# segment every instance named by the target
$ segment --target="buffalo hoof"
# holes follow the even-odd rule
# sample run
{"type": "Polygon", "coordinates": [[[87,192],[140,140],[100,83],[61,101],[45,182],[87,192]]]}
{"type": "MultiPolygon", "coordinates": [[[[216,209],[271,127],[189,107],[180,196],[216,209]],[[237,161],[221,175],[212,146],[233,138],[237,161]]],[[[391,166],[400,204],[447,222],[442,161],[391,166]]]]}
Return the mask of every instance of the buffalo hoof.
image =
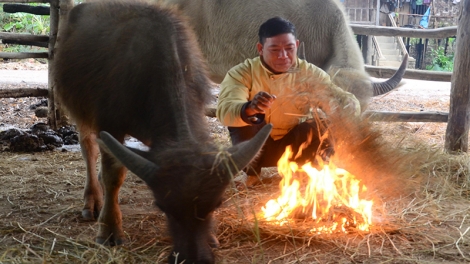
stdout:
{"type": "Polygon", "coordinates": [[[113,238],[112,236],[108,238],[104,238],[98,237],[96,239],[96,243],[107,246],[116,246],[121,245],[125,243],[125,239],[121,238],[113,238]]]}
{"type": "Polygon", "coordinates": [[[84,208],[82,211],[82,217],[87,221],[96,221],[96,218],[97,220],[99,216],[99,212],[98,210],[94,210],[86,209],[84,208]]]}
{"type": "Polygon", "coordinates": [[[102,197],[101,190],[98,192],[95,191],[96,195],[89,194],[89,195],[85,194],[84,207],[83,205],[82,213],[82,217],[83,217],[85,221],[95,221],[99,218],[100,212],[102,208],[102,201],[100,197],[102,197]]]}

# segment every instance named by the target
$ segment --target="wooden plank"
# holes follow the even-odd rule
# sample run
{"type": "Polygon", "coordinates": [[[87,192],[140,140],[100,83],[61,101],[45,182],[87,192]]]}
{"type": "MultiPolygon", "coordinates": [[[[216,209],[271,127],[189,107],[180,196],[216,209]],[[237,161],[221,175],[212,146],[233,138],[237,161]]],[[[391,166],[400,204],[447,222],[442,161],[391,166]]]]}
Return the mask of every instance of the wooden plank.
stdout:
{"type": "Polygon", "coordinates": [[[32,97],[44,97],[48,96],[48,89],[46,88],[15,88],[13,89],[0,89],[0,98],[13,98],[32,97]]]}
{"type": "Polygon", "coordinates": [[[4,39],[18,41],[31,41],[44,42],[48,42],[49,40],[49,36],[45,35],[36,35],[28,34],[14,33],[4,32],[0,32],[0,39],[4,39]]]}
{"type": "Polygon", "coordinates": [[[445,150],[449,152],[468,152],[468,140],[470,112],[470,0],[460,2],[462,6],[458,26],[458,40],[456,44],[456,49],[454,57],[454,68],[452,77],[450,103],[449,120],[446,131],[445,144],[445,150]]]}
{"type": "Polygon", "coordinates": [[[28,45],[42,47],[48,47],[49,36],[45,35],[41,35],[23,34],[4,32],[0,32],[0,40],[1,38],[3,44],[9,44],[28,45]]]}
{"type": "Polygon", "coordinates": [[[22,45],[33,46],[46,48],[48,47],[48,43],[46,42],[41,42],[25,41],[21,41],[7,40],[3,39],[2,42],[4,44],[9,44],[22,45]]]}
{"type": "Polygon", "coordinates": [[[369,111],[365,111],[363,115],[365,118],[369,118],[370,121],[393,122],[448,122],[448,113],[442,112],[391,112],[369,111]]]}
{"type": "MultiPolygon", "coordinates": [[[[442,112],[398,112],[376,111],[366,111],[362,114],[364,118],[369,118],[370,121],[387,122],[447,122],[448,118],[448,113],[442,112]]],[[[206,107],[205,112],[206,116],[211,117],[216,117],[216,105],[211,105],[206,107]]]]}
{"type": "Polygon", "coordinates": [[[46,52],[23,52],[19,53],[11,52],[0,52],[0,58],[9,59],[18,59],[37,58],[48,58],[48,53],[46,52]]]}
{"type": "MultiPolygon", "coordinates": [[[[452,72],[447,72],[433,71],[425,70],[407,69],[403,77],[404,78],[421,80],[432,81],[436,81],[451,82],[452,72]]],[[[389,78],[396,72],[397,68],[387,67],[381,67],[365,65],[366,72],[369,73],[370,76],[378,78],[389,78]]]]}
{"type": "Polygon", "coordinates": [[[374,25],[375,23],[375,21],[356,21],[354,22],[352,21],[350,22],[355,24],[353,25],[374,25]]]}
{"type": "Polygon", "coordinates": [[[50,3],[50,0],[0,0],[0,3],[50,3]]]}
{"type": "Polygon", "coordinates": [[[35,6],[20,4],[4,4],[3,7],[3,11],[7,13],[14,13],[21,12],[28,13],[36,15],[49,15],[50,11],[49,12],[50,8],[47,6],[35,6]]]}
{"type": "Polygon", "coordinates": [[[416,38],[433,38],[437,39],[456,36],[457,32],[457,26],[445,27],[440,28],[436,29],[422,29],[400,28],[395,28],[383,26],[377,26],[357,24],[350,24],[350,25],[355,35],[361,35],[388,36],[398,36],[416,38]]]}

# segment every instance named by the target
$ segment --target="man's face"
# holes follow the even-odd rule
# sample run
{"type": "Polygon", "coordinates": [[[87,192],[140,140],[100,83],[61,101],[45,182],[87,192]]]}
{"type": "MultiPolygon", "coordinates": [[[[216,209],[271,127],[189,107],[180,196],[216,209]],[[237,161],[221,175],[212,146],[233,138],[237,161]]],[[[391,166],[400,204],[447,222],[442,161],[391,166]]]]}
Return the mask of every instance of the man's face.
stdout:
{"type": "Polygon", "coordinates": [[[295,63],[297,56],[297,49],[299,42],[292,33],[285,33],[270,38],[266,38],[264,45],[260,43],[257,44],[257,49],[264,62],[269,69],[275,73],[283,73],[288,71],[295,63]]]}

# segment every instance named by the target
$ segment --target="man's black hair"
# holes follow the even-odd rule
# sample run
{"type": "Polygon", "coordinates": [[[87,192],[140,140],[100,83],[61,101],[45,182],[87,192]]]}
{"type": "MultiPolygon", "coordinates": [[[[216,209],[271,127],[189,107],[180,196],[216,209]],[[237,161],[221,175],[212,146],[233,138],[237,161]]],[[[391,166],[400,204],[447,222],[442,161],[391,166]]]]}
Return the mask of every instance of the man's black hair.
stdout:
{"type": "Polygon", "coordinates": [[[295,26],[289,21],[283,18],[279,17],[274,17],[266,21],[260,26],[258,36],[259,34],[259,42],[263,45],[267,37],[268,38],[273,37],[281,34],[292,33],[294,37],[297,37],[296,34],[295,26]]]}

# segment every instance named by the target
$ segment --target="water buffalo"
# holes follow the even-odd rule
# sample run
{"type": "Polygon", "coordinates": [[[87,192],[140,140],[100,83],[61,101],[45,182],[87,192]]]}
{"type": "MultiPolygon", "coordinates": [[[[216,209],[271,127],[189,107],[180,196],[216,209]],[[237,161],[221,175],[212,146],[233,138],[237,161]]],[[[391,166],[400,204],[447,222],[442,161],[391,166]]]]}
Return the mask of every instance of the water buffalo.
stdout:
{"type": "Polygon", "coordinates": [[[123,230],[121,213],[118,203],[118,194],[126,174],[126,167],[144,180],[154,194],[155,204],[165,213],[174,245],[173,251],[169,258],[170,263],[214,263],[214,258],[210,246],[218,242],[211,231],[212,213],[221,203],[223,194],[233,174],[247,165],[258,152],[271,130],[270,125],[250,141],[224,150],[214,145],[210,136],[204,113],[205,105],[211,100],[210,82],[206,74],[206,66],[194,35],[176,10],[165,9],[152,4],[136,1],[101,1],[77,5],[70,11],[68,21],[61,27],[55,57],[54,75],[58,97],[76,123],[80,136],[80,143],[87,168],[87,178],[85,186],[83,216],[88,219],[93,219],[99,215],[99,230],[96,242],[113,245],[123,243],[125,238],[123,230]],[[125,147],[122,143],[126,135],[131,135],[145,143],[151,150],[145,151],[125,147]],[[98,179],[95,167],[99,153],[101,151],[101,171],[98,179]]]}
{"type": "MultiPolygon", "coordinates": [[[[365,110],[371,97],[386,93],[397,87],[406,69],[407,61],[407,56],[396,74],[390,79],[384,82],[371,82],[370,76],[365,72],[363,57],[353,33],[348,24],[349,20],[344,11],[344,5],[338,0],[191,0],[158,0],[171,5],[175,5],[188,16],[195,31],[202,51],[208,61],[211,78],[214,82],[220,82],[230,68],[248,58],[257,56],[256,45],[259,26],[268,19],[275,16],[280,16],[290,20],[296,26],[299,40],[303,42],[306,60],[318,66],[330,74],[337,85],[342,88],[353,93],[360,101],[362,110],[365,110]]],[[[303,49],[299,48],[300,56],[303,57],[303,49]]]]}

